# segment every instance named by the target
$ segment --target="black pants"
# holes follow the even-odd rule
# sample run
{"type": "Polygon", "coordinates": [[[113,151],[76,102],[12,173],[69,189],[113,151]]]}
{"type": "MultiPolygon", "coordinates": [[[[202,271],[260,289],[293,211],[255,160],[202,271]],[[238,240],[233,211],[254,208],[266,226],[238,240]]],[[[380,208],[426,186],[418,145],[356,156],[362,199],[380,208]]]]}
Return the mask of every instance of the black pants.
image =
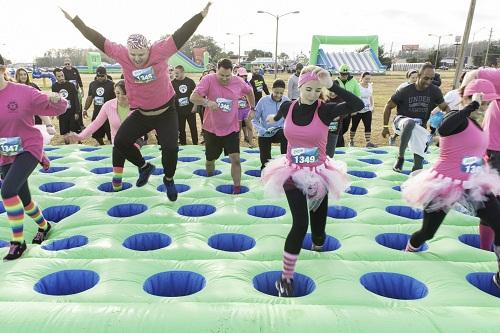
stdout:
{"type": "MultiPolygon", "coordinates": [[[[161,147],[162,155],[162,163],[166,177],[171,178],[175,175],[178,153],[178,119],[176,110],[172,108],[159,115],[153,116],[144,116],[140,111],[135,111],[123,121],[115,137],[113,153],[115,155],[115,151],[120,153],[129,161],[138,167],[142,167],[146,163],[139,150],[134,144],[137,139],[155,129],[158,136],[158,142],[161,147]]],[[[114,155],[113,161],[116,160],[114,155]]]]}
{"type": "Polygon", "coordinates": [[[325,232],[328,204],[328,196],[325,197],[316,211],[309,211],[308,209],[306,197],[302,191],[296,188],[290,179],[284,186],[286,195],[292,215],[292,227],[286,239],[284,250],[288,253],[293,254],[299,254],[302,246],[302,243],[307,232],[310,218],[312,240],[315,245],[323,245],[327,236],[325,232]]]}
{"type": "Polygon", "coordinates": [[[351,116],[351,120],[352,120],[350,132],[356,132],[358,126],[361,120],[363,122],[364,128],[364,132],[367,133],[371,133],[372,116],[372,112],[370,110],[369,112],[359,113],[356,114],[351,116]]]}
{"type": "Polygon", "coordinates": [[[11,164],[1,166],[0,168],[2,180],[1,195],[2,198],[11,198],[17,195],[19,196],[24,206],[27,206],[31,201],[31,196],[28,183],[28,179],[31,174],[38,164],[39,162],[30,152],[24,152],[18,155],[17,154],[15,161],[11,164]]]}
{"type": "Polygon", "coordinates": [[[179,110],[178,114],[179,128],[179,141],[181,145],[186,145],[186,133],[185,129],[186,125],[186,120],[190,129],[192,142],[193,146],[198,144],[198,134],[196,122],[196,114],[189,111],[187,112],[183,110],[179,110]]]}
{"type": "Polygon", "coordinates": [[[280,143],[280,150],[281,154],[285,154],[287,150],[287,146],[288,142],[284,135],[283,130],[279,130],[273,136],[269,137],[258,137],[258,142],[260,154],[261,170],[265,167],[265,165],[271,158],[271,147],[272,143],[280,143]]]}
{"type": "MultiPolygon", "coordinates": [[[[106,136],[109,142],[110,141],[111,143],[111,135],[109,122],[107,119],[104,124],[92,134],[92,137],[98,141],[100,144],[102,141],[102,139],[106,136]]],[[[92,115],[92,121],[94,121],[98,115],[100,111],[100,110],[95,111],[97,110],[94,109],[94,111],[92,115]]]]}
{"type": "Polygon", "coordinates": [[[490,167],[496,169],[500,174],[500,151],[495,151],[489,150],[488,149],[487,154],[489,158],[489,163],[490,167]]]}
{"type": "MultiPolygon", "coordinates": [[[[328,134],[327,144],[326,149],[327,157],[328,155],[331,159],[334,156],[336,147],[337,147],[339,139],[339,136],[338,131],[333,132],[329,131],[328,134]]],[[[343,138],[341,135],[340,138],[343,138]]]]}
{"type": "Polygon", "coordinates": [[[338,139],[336,147],[345,147],[345,142],[344,135],[349,129],[349,127],[351,119],[351,115],[350,114],[348,115],[344,115],[342,121],[339,122],[339,132],[338,139]]]}
{"type": "MultiPolygon", "coordinates": [[[[440,211],[430,212],[424,211],[423,223],[421,229],[413,234],[410,240],[410,245],[418,249],[425,241],[432,239],[447,214],[445,211],[439,210],[440,211]]],[[[497,216],[500,216],[500,199],[489,194],[488,199],[485,203],[483,208],[477,210],[476,214],[484,223],[492,228],[495,232],[495,236],[494,245],[500,245],[500,221],[497,216]]]]}

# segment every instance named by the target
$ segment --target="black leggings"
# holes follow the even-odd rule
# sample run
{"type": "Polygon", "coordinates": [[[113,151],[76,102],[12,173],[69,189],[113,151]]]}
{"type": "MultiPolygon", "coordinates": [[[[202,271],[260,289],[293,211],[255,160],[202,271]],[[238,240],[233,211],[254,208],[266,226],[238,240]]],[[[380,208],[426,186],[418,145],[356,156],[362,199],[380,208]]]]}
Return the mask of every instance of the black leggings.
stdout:
{"type": "MultiPolygon", "coordinates": [[[[421,246],[425,241],[432,239],[447,214],[445,211],[439,210],[440,211],[430,212],[424,211],[424,215],[422,227],[419,231],[415,232],[410,239],[410,243],[412,247],[417,248],[421,246]]],[[[484,207],[477,210],[476,216],[478,217],[495,231],[494,245],[500,245],[500,221],[497,216],[500,216],[500,200],[496,197],[490,194],[487,201],[484,203],[484,207]]]]}
{"type": "Polygon", "coordinates": [[[141,154],[139,149],[134,145],[137,139],[155,129],[158,136],[158,143],[160,144],[162,153],[162,163],[166,177],[171,178],[175,175],[178,153],[178,121],[177,112],[172,108],[159,115],[153,116],[146,116],[136,110],[121,124],[115,137],[113,152],[113,163],[121,158],[114,155],[119,152],[129,161],[138,167],[142,167],[146,163],[141,154]]]}
{"type": "Polygon", "coordinates": [[[258,143],[260,152],[261,170],[265,167],[265,165],[271,158],[271,147],[272,143],[280,143],[280,148],[281,154],[285,154],[287,150],[287,140],[283,134],[283,130],[278,130],[274,136],[268,137],[258,137],[258,143]]]}
{"type": "Polygon", "coordinates": [[[306,197],[302,191],[296,188],[290,180],[284,185],[286,195],[292,215],[292,227],[286,239],[284,250],[288,253],[293,254],[299,254],[302,246],[302,243],[307,232],[310,218],[312,240],[314,244],[320,246],[324,244],[326,237],[325,231],[328,205],[328,195],[326,195],[317,210],[313,212],[308,210],[307,201],[306,197]]]}
{"type": "Polygon", "coordinates": [[[364,132],[367,133],[371,133],[372,116],[372,112],[370,110],[369,112],[359,113],[356,114],[351,116],[351,127],[350,132],[356,132],[358,126],[361,120],[363,122],[364,128],[364,132]]]}
{"type": "Polygon", "coordinates": [[[0,168],[2,180],[1,197],[5,199],[13,197],[17,195],[19,196],[24,206],[27,206],[31,201],[31,196],[28,183],[28,178],[36,167],[39,162],[30,152],[24,152],[18,155],[17,154],[15,161],[11,164],[1,166],[0,168]]]}
{"type": "Polygon", "coordinates": [[[179,130],[179,141],[181,145],[186,145],[186,129],[185,131],[186,124],[186,120],[190,129],[192,142],[193,146],[198,144],[198,135],[196,121],[196,113],[189,112],[183,111],[178,112],[179,130]]]}

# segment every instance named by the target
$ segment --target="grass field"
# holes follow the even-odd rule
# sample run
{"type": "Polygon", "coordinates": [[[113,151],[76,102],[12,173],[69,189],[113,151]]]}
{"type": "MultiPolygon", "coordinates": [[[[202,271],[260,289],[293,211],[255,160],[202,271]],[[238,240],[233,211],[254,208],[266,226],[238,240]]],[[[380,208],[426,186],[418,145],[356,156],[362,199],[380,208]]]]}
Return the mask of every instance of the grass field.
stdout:
{"type": "MultiPolygon", "coordinates": [[[[379,145],[387,145],[387,140],[383,139],[380,134],[382,130],[382,120],[384,107],[387,101],[399,85],[406,80],[404,72],[387,72],[387,75],[373,76],[373,84],[375,104],[375,110],[373,115],[372,136],[372,141],[379,145]]],[[[440,72],[442,79],[442,88],[443,94],[451,90],[454,74],[453,70],[440,72]]],[[[364,145],[363,126],[361,123],[356,135],[355,142],[356,146],[364,145]]],[[[83,74],[82,79],[84,84],[85,94],[87,94],[89,84],[93,79],[95,75],[83,74]]],[[[54,145],[59,145],[65,143],[60,135],[56,135],[51,142],[54,145]]],[[[272,86],[274,75],[265,75],[265,79],[268,86],[272,86]]],[[[97,145],[97,142],[91,138],[84,141],[83,143],[89,145],[97,145]]],[[[288,81],[289,74],[279,74],[278,78],[288,81]]],[[[189,74],[188,76],[198,82],[199,78],[199,74],[189,74]]],[[[188,125],[187,127],[187,139],[189,145],[191,141],[188,125]]],[[[43,80],[35,80],[33,81],[43,88],[43,80]]],[[[45,90],[50,90],[50,81],[46,80],[45,90]]],[[[111,74],[115,81],[119,79],[120,74],[111,74]]],[[[150,136],[149,143],[155,143],[155,136],[150,136]]],[[[91,119],[85,119],[83,123],[88,124],[91,119]]],[[[58,129],[57,119],[54,119],[54,124],[58,129]]],[[[202,127],[197,116],[198,128],[202,127]]],[[[254,139],[255,146],[258,143],[254,137],[254,139]]],[[[242,146],[248,145],[242,141],[242,146]]]]}

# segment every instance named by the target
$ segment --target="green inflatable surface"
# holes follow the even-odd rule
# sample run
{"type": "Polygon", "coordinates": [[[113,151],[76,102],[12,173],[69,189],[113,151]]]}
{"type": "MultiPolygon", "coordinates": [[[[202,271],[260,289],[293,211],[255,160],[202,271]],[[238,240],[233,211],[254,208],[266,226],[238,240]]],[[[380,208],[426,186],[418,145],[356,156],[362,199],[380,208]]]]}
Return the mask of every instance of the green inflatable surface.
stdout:
{"type": "MultiPolygon", "coordinates": [[[[286,198],[267,198],[261,190],[258,150],[242,148],[243,194],[231,195],[230,163],[223,158],[215,164],[220,175],[204,177],[204,147],[182,146],[175,180],[180,193],[177,202],[169,202],[163,191],[161,170],[142,188],[135,187],[137,169],[126,163],[124,174],[125,190],[111,193],[111,147],[72,146],[46,147],[52,162],[49,172],[35,171],[29,181],[33,196],[55,228],[41,246],[31,245],[20,260],[0,263],[0,332],[30,333],[131,332],[239,332],[274,332],[297,333],[320,332],[454,332],[500,332],[500,291],[490,282],[497,265],[494,253],[478,249],[478,219],[452,210],[433,240],[426,243],[421,252],[408,254],[402,251],[410,234],[420,228],[422,211],[406,206],[398,187],[409,176],[391,171],[396,151],[394,147],[372,149],[342,148],[335,157],[347,163],[352,185],[339,202],[329,202],[325,252],[310,252],[311,240],[308,233],[298,261],[295,298],[277,298],[274,284],[282,266],[283,245],[292,223],[286,198]]],[[[0,205],[0,255],[6,255],[10,231],[4,207],[0,205]]],[[[162,168],[158,146],[144,146],[142,152],[158,168],[162,168]]],[[[25,216],[25,237],[29,241],[36,231],[35,223],[25,216]]],[[[426,159],[431,163],[437,158],[434,150],[426,159]]],[[[411,169],[411,161],[404,166],[411,169]]]]}

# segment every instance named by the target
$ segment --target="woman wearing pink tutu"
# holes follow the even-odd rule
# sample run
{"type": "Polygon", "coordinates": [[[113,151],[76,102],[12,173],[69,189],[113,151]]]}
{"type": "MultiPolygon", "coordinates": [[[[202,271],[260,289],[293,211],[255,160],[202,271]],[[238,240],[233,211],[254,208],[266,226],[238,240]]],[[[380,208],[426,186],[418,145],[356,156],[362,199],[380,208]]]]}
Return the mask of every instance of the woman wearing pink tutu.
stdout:
{"type": "MultiPolygon", "coordinates": [[[[500,177],[497,171],[491,168],[484,161],[488,145],[488,137],[479,124],[490,102],[500,98],[491,82],[483,79],[477,79],[468,83],[462,90],[462,103],[465,107],[459,111],[454,111],[447,115],[438,130],[440,135],[440,157],[432,168],[417,173],[403,184],[403,196],[411,205],[424,207],[424,215],[422,228],[413,234],[406,247],[406,251],[411,252],[417,251],[424,242],[432,238],[453,205],[458,202],[475,211],[475,215],[492,227],[496,234],[494,242],[496,255],[500,265],[500,211],[500,200],[495,196],[500,194],[500,177]]],[[[500,276],[497,272],[493,278],[494,283],[500,288],[500,276]]]]}
{"type": "Polygon", "coordinates": [[[336,201],[348,186],[345,163],[335,162],[326,156],[326,146],[328,135],[328,127],[334,118],[359,111],[364,108],[363,102],[353,94],[334,84],[327,71],[316,66],[309,66],[302,69],[298,82],[300,99],[282,103],[277,114],[268,116],[267,120],[270,124],[284,117],[284,134],[288,141],[287,154],[269,162],[263,170],[262,179],[266,193],[273,195],[280,195],[284,192],[287,198],[292,215],[292,227],[285,241],[282,276],[275,282],[279,297],[293,297],[293,276],[297,259],[301,249],[302,243],[307,231],[310,217],[313,246],[312,250],[321,251],[326,238],[325,231],[329,193],[336,201]],[[322,87],[326,87],[346,101],[340,104],[332,103],[322,103],[319,99],[322,87]]]}

